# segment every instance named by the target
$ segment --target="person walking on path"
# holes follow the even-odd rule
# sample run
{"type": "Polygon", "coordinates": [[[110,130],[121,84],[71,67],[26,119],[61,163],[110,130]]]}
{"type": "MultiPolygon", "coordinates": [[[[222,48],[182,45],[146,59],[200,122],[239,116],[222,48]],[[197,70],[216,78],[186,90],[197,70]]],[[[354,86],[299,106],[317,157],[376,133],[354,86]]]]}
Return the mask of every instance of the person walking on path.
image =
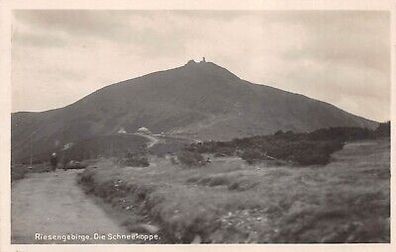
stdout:
{"type": "Polygon", "coordinates": [[[56,152],[52,153],[50,160],[51,165],[52,169],[52,171],[55,171],[57,167],[58,161],[58,159],[56,153],[54,153],[56,152]]]}

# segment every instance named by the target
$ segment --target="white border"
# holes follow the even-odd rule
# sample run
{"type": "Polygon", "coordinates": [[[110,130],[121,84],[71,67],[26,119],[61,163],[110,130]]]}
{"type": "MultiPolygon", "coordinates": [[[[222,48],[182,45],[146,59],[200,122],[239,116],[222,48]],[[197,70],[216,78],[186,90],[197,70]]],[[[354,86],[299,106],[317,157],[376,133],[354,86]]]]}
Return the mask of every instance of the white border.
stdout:
{"type": "MultiPolygon", "coordinates": [[[[128,249],[136,251],[155,251],[159,250],[170,251],[239,251],[243,250],[256,251],[319,251],[396,251],[394,232],[391,232],[391,244],[328,244],[324,245],[312,244],[285,244],[277,245],[273,244],[265,245],[258,244],[246,245],[10,245],[10,238],[10,122],[11,104],[10,100],[11,44],[11,10],[16,9],[148,9],[196,9],[233,10],[369,10],[387,10],[392,12],[391,37],[392,53],[391,62],[392,80],[393,85],[396,76],[396,65],[395,51],[396,47],[395,16],[396,2],[389,0],[265,0],[219,0],[215,1],[205,0],[164,0],[160,1],[148,0],[76,0],[72,1],[50,0],[32,0],[28,1],[16,0],[3,0],[0,4],[0,139],[0,204],[1,208],[0,223],[0,251],[10,252],[15,251],[23,252],[28,251],[122,251],[128,249]]],[[[396,88],[392,85],[391,91],[392,95],[391,110],[392,122],[396,115],[394,98],[396,93],[396,88]]],[[[393,147],[396,143],[394,138],[396,129],[392,126],[392,145],[391,152],[392,172],[395,158],[395,151],[393,147]]],[[[391,193],[392,204],[391,216],[395,215],[395,194],[391,193]]],[[[395,179],[392,175],[390,187],[394,189],[395,179]]],[[[392,220],[392,231],[396,222],[392,220]]]]}

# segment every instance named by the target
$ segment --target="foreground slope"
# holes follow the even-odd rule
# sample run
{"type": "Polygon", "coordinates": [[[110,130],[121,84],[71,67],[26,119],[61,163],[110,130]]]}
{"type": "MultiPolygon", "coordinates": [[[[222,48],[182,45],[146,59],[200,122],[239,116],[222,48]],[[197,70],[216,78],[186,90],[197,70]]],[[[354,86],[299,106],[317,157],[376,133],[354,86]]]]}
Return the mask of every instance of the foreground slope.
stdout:
{"type": "Polygon", "coordinates": [[[377,123],[351,114],[329,104],[267,86],[254,84],[241,79],[227,70],[211,62],[199,62],[189,61],[186,65],[173,69],[157,72],[111,85],[101,89],[70,105],[60,109],[37,113],[21,112],[12,114],[12,140],[13,160],[23,158],[30,150],[30,140],[35,147],[34,154],[49,152],[55,146],[103,135],[114,134],[122,128],[129,132],[134,132],[140,127],[144,126],[157,133],[162,132],[172,135],[177,135],[189,138],[227,140],[237,137],[269,134],[279,130],[307,131],[334,126],[376,127],[377,123]]]}

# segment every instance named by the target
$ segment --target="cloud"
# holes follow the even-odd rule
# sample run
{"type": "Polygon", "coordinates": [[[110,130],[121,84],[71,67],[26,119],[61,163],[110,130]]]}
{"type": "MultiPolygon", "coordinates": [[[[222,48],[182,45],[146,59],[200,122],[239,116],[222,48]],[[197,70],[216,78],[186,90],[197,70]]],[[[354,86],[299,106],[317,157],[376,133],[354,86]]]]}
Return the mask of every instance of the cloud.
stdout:
{"type": "Polygon", "coordinates": [[[313,58],[324,61],[329,61],[332,63],[338,63],[355,64],[365,68],[374,68],[380,71],[389,71],[390,53],[390,32],[389,13],[368,12],[342,12],[334,14],[326,12],[319,16],[313,14],[312,16],[316,18],[316,22],[312,19],[301,19],[309,33],[315,35],[309,37],[304,46],[298,50],[291,51],[285,56],[291,59],[300,59],[313,58]]]}
{"type": "Polygon", "coordinates": [[[69,35],[88,36],[97,36],[109,39],[114,39],[114,35],[121,34],[127,28],[124,22],[128,15],[128,14],[122,12],[81,10],[21,10],[16,10],[14,14],[15,19],[37,30],[53,32],[62,32],[69,35]]]}
{"type": "Polygon", "coordinates": [[[339,11],[156,11],[54,10],[19,10],[14,12],[13,33],[13,93],[20,98],[13,100],[13,110],[44,110],[67,105],[106,85],[159,70],[180,66],[192,58],[198,59],[204,55],[209,60],[227,68],[242,78],[252,82],[269,85],[325,101],[362,116],[378,120],[389,120],[390,100],[388,93],[390,89],[390,75],[389,12],[339,11]],[[41,99],[29,99],[29,94],[37,94],[41,99]],[[48,92],[48,87],[55,91],[48,92]]]}

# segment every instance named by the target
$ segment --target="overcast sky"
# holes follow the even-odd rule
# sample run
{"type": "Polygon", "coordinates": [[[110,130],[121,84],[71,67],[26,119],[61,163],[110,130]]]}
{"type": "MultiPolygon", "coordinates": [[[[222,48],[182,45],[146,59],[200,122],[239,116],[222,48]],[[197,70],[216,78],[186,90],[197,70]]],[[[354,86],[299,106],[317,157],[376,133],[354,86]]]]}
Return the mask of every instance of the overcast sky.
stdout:
{"type": "Polygon", "coordinates": [[[388,12],[314,11],[90,11],[33,10],[24,11],[14,11],[12,51],[12,111],[41,111],[65,106],[104,86],[152,72],[177,67],[184,64],[190,59],[198,60],[202,57],[226,68],[243,79],[256,83],[268,85],[331,103],[349,112],[379,121],[390,120],[390,18],[388,12]]]}

